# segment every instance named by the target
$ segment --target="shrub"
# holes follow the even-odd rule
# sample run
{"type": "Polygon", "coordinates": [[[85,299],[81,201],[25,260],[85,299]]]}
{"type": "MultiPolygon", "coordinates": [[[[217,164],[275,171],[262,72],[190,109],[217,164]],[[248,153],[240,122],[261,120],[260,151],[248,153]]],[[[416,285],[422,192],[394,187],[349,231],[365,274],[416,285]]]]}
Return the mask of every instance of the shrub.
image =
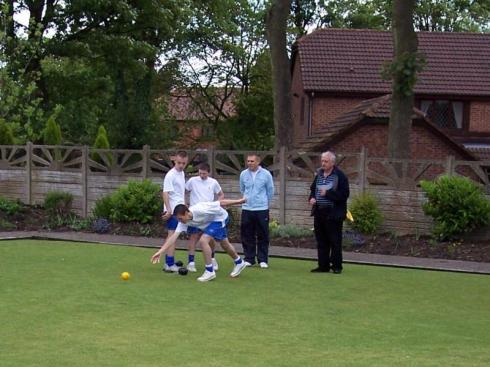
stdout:
{"type": "Polygon", "coordinates": [[[440,239],[447,239],[469,232],[490,222],[490,201],[486,199],[484,193],[476,184],[466,177],[455,176],[451,177],[443,176],[434,181],[421,181],[421,186],[427,196],[428,201],[423,204],[423,209],[426,215],[431,216],[435,222],[433,233],[440,239]]]}
{"type": "Polygon", "coordinates": [[[96,202],[93,210],[93,214],[95,218],[110,218],[112,213],[113,204],[112,197],[111,195],[107,195],[97,200],[96,202]]]}
{"type": "Polygon", "coordinates": [[[11,215],[15,214],[21,210],[21,206],[19,202],[17,201],[10,200],[0,196],[0,211],[6,213],[7,215],[11,215]]]}
{"type": "Polygon", "coordinates": [[[295,238],[308,237],[313,235],[313,231],[310,229],[290,224],[280,225],[274,220],[269,223],[269,233],[271,238],[275,238],[279,237],[286,238],[295,238]]]}
{"type": "Polygon", "coordinates": [[[55,119],[57,114],[55,113],[48,118],[45,128],[43,132],[43,140],[44,144],[49,145],[60,145],[62,140],[61,135],[61,130],[60,125],[56,123],[55,119]]]}
{"type": "Polygon", "coordinates": [[[59,191],[51,191],[46,194],[44,201],[44,208],[52,215],[64,216],[68,216],[71,212],[73,199],[73,195],[71,193],[59,191]]]}
{"type": "Polygon", "coordinates": [[[4,120],[0,118],[0,145],[13,145],[14,143],[14,136],[12,131],[10,127],[4,120]]]}
{"type": "Polygon", "coordinates": [[[97,233],[103,234],[109,232],[110,228],[110,223],[107,219],[103,218],[99,218],[95,220],[92,225],[92,229],[97,233]]]}
{"type": "MultiPolygon", "coordinates": [[[[93,147],[95,149],[110,149],[110,146],[107,134],[107,132],[103,125],[99,125],[98,131],[93,147]]],[[[103,160],[97,152],[93,152],[91,155],[92,160],[93,160],[102,164],[104,164],[103,160]]],[[[108,154],[106,156],[110,164],[112,164],[112,155],[108,154]]]]}
{"type": "Polygon", "coordinates": [[[355,220],[349,224],[352,228],[364,234],[371,234],[376,233],[383,220],[383,217],[378,205],[377,199],[370,193],[361,193],[353,198],[350,204],[350,210],[355,220]]]}
{"type": "Polygon", "coordinates": [[[112,200],[111,219],[118,222],[130,222],[135,221],[143,223],[147,223],[152,222],[156,215],[161,212],[162,204],[160,197],[160,186],[147,179],[141,182],[131,181],[126,185],[119,188],[112,196],[112,200]]]}

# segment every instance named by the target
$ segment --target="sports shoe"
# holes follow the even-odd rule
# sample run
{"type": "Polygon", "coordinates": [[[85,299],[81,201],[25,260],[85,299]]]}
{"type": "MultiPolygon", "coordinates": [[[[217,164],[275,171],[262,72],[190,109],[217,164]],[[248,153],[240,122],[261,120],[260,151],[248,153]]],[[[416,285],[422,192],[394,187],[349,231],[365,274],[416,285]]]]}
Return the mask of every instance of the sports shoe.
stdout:
{"type": "Polygon", "coordinates": [[[216,278],[216,274],[213,270],[213,272],[210,272],[206,270],[201,277],[197,278],[198,281],[202,282],[206,282],[212,280],[216,278]]]}
{"type": "Polygon", "coordinates": [[[213,270],[216,271],[219,269],[219,265],[215,258],[212,258],[212,260],[213,270]]]}
{"type": "Polygon", "coordinates": [[[231,273],[230,274],[231,277],[237,277],[242,271],[242,270],[246,268],[247,266],[245,261],[243,261],[238,264],[235,265],[231,273]]]}
{"type": "Polygon", "coordinates": [[[246,267],[250,267],[254,265],[253,264],[247,261],[244,261],[246,267]]]}
{"type": "Polygon", "coordinates": [[[187,266],[187,270],[190,272],[194,272],[198,271],[196,269],[195,262],[189,262],[187,266]]]}
{"type": "Polygon", "coordinates": [[[267,269],[269,267],[267,263],[265,262],[260,262],[260,268],[267,269]]]}
{"type": "Polygon", "coordinates": [[[177,273],[179,271],[179,267],[178,266],[174,264],[175,265],[170,266],[166,264],[165,265],[162,271],[169,273],[177,273]]]}

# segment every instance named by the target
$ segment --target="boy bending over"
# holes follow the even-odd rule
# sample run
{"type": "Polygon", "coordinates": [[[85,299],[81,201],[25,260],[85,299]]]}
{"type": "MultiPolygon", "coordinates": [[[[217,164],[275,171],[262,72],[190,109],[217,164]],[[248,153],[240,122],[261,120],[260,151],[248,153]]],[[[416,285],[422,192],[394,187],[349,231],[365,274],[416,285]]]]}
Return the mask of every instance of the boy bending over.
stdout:
{"type": "Polygon", "coordinates": [[[202,276],[198,278],[198,281],[205,282],[216,278],[216,274],[213,268],[212,257],[212,250],[210,244],[211,239],[220,242],[221,246],[233,260],[235,264],[233,271],[229,275],[236,278],[246,266],[245,263],[237,253],[227,238],[227,234],[226,227],[229,220],[227,211],[222,206],[241,204],[245,202],[245,198],[239,199],[222,199],[218,201],[210,202],[202,202],[189,207],[181,203],[175,207],[173,214],[179,222],[174,233],[170,235],[162,246],[151,258],[151,262],[154,264],[160,261],[160,256],[168,250],[174,250],[176,242],[180,233],[186,231],[188,226],[196,227],[200,229],[203,233],[199,241],[203,254],[205,265],[205,270],[202,276]]]}

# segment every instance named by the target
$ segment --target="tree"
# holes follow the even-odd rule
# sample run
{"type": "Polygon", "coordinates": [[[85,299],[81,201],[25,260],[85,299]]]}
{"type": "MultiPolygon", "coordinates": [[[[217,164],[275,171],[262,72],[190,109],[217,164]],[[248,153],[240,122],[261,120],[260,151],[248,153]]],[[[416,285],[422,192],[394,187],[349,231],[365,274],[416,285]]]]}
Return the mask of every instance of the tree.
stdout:
{"type": "Polygon", "coordinates": [[[56,120],[57,113],[53,113],[47,120],[45,128],[43,132],[43,143],[47,145],[60,145],[62,140],[61,129],[59,125],[56,120]]]}
{"type": "Polygon", "coordinates": [[[13,145],[14,143],[14,137],[11,129],[9,125],[4,120],[0,118],[0,145],[13,145]]]}
{"type": "Polygon", "coordinates": [[[271,57],[274,110],[274,124],[276,140],[276,149],[283,147],[290,148],[292,145],[292,131],[291,92],[291,81],[290,62],[288,54],[287,39],[287,24],[291,6],[291,0],[274,0],[271,4],[266,17],[266,34],[270,49],[271,57]]]}
{"type": "MultiPolygon", "coordinates": [[[[100,125],[98,129],[97,135],[94,143],[93,146],[94,149],[110,149],[110,146],[106,130],[103,125],[100,125]]],[[[100,157],[99,153],[95,152],[93,152],[91,156],[92,160],[93,160],[102,164],[104,163],[103,159],[100,157]]],[[[112,163],[112,157],[111,155],[107,155],[107,157],[110,163],[112,163]]]]}
{"type": "Polygon", "coordinates": [[[236,100],[236,115],[218,126],[218,131],[219,147],[223,149],[252,150],[271,150],[274,146],[274,128],[270,53],[265,49],[251,70],[250,79],[251,83],[247,92],[240,95],[236,100]]]}
{"type": "Polygon", "coordinates": [[[390,67],[390,73],[392,77],[392,100],[389,126],[388,147],[388,154],[390,158],[397,158],[406,159],[410,157],[410,148],[409,141],[413,111],[414,99],[413,89],[416,82],[416,74],[421,65],[420,58],[417,53],[418,41],[413,25],[413,13],[416,0],[394,0],[393,7],[393,31],[394,59],[390,67]]]}

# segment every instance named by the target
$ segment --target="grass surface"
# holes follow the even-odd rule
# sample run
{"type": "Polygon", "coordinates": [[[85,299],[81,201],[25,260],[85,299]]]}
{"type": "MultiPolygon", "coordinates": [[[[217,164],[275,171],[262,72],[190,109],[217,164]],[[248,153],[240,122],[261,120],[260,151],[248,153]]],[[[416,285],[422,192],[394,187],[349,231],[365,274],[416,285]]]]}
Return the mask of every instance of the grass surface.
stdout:
{"type": "MultiPolygon", "coordinates": [[[[270,269],[248,268],[237,280],[227,277],[232,267],[231,260],[224,255],[219,255],[220,267],[217,279],[204,285],[195,280],[200,273],[183,276],[162,273],[161,266],[150,265],[149,259],[154,250],[115,246],[27,240],[0,242],[0,366],[9,366],[306,366],[490,366],[490,276],[347,265],[342,275],[308,273],[314,262],[271,258],[270,269]],[[124,270],[131,273],[130,281],[123,281],[118,277],[124,270]]],[[[185,259],[185,253],[179,252],[176,258],[185,259]]]]}

